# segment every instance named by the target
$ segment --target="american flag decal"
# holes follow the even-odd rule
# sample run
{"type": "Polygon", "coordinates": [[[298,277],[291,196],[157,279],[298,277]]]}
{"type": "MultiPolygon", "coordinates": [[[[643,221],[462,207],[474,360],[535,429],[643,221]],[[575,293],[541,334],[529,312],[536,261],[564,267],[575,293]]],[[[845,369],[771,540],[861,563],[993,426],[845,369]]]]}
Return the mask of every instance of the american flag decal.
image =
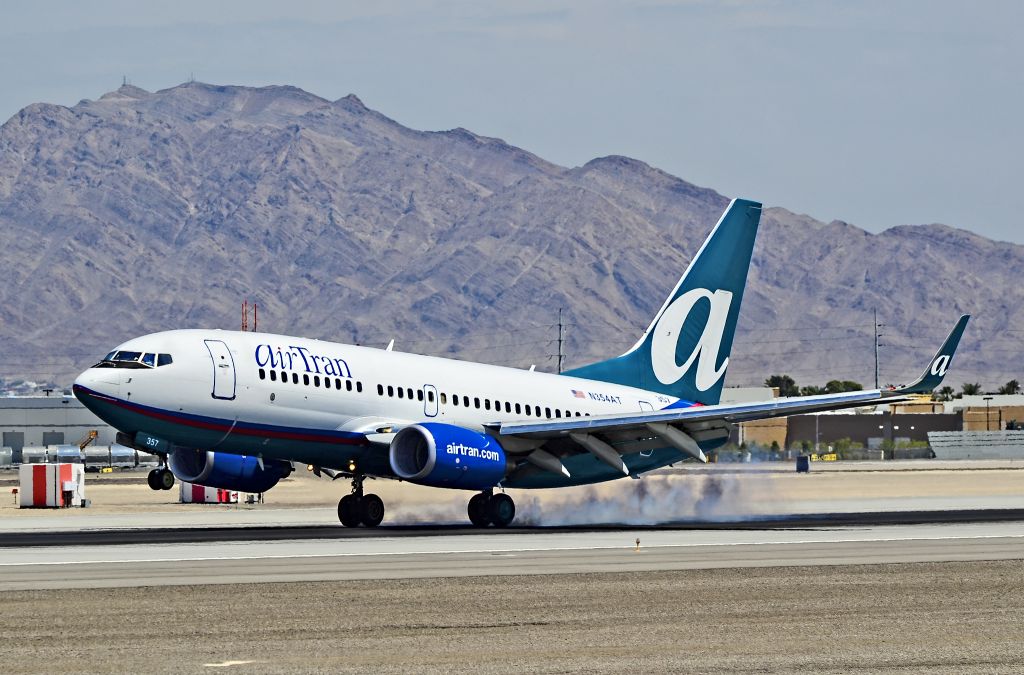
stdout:
{"type": "Polygon", "coordinates": [[[586,398],[586,396],[585,392],[577,390],[571,390],[574,396],[581,399],[586,398]]]}

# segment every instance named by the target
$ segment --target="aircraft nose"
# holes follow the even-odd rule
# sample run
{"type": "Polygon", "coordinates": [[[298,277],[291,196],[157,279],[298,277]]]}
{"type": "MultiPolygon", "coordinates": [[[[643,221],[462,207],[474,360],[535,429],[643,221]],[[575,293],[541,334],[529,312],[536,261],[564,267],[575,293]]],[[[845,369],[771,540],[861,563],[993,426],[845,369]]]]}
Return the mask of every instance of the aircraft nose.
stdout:
{"type": "Polygon", "coordinates": [[[108,396],[116,396],[119,385],[116,369],[104,369],[90,368],[83,372],[75,379],[72,389],[73,393],[78,400],[85,404],[88,397],[98,394],[108,396]]]}

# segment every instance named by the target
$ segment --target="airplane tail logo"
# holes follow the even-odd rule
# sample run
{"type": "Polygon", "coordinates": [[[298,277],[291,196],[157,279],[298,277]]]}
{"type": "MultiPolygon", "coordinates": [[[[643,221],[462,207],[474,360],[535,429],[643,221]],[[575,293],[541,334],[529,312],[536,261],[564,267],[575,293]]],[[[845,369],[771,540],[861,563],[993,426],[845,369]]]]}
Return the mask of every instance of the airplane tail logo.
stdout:
{"type": "Polygon", "coordinates": [[[569,371],[564,374],[653,390],[690,401],[708,404],[718,403],[725,376],[761,212],[761,204],[736,198],[729,206],[647,329],[633,347],[622,356],[569,371]]]}
{"type": "Polygon", "coordinates": [[[970,317],[970,315],[962,315],[958,320],[942,345],[933,357],[928,368],[913,384],[896,389],[899,394],[924,394],[931,393],[942,381],[948,369],[970,317]]]}
{"type": "Polygon", "coordinates": [[[658,321],[651,339],[651,365],[654,374],[663,385],[671,385],[679,381],[697,361],[694,379],[697,389],[703,392],[715,385],[724,375],[729,361],[728,357],[718,362],[733,295],[730,291],[720,290],[712,293],[706,289],[694,289],[684,294],[672,302],[658,321]],[[711,305],[709,316],[700,337],[684,363],[680,366],[676,360],[678,338],[695,304],[702,299],[709,301],[711,305]]]}
{"type": "Polygon", "coordinates": [[[951,359],[951,355],[942,354],[936,358],[933,363],[930,371],[932,375],[944,377],[948,368],[951,359]]]}

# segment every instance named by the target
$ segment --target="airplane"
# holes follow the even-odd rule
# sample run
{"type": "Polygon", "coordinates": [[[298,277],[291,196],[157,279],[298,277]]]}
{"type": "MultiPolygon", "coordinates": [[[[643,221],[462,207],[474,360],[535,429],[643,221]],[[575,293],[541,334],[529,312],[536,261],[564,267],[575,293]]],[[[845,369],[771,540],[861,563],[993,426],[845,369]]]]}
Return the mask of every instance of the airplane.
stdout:
{"type": "Polygon", "coordinates": [[[505,488],[558,488],[633,477],[682,461],[707,462],[707,452],[724,444],[738,422],[900,401],[912,394],[931,392],[943,379],[970,316],[962,315],[920,379],[905,387],[722,404],[720,400],[762,208],[758,202],[734,198],[637,343],[620,356],[557,374],[442,358],[268,333],[191,329],[153,333],[124,342],[75,379],[73,394],[99,417],[118,430],[118,442],[159,456],[162,464],[147,476],[152,489],[170,489],[176,480],[247,492],[265,492],[302,463],[319,475],[351,480],[351,492],[338,501],[338,520],[347,527],[380,525],[386,512],[382,499],[363,490],[365,477],[401,480],[433,487],[474,491],[466,509],[472,525],[506,527],[515,519],[515,505],[505,488]]]}

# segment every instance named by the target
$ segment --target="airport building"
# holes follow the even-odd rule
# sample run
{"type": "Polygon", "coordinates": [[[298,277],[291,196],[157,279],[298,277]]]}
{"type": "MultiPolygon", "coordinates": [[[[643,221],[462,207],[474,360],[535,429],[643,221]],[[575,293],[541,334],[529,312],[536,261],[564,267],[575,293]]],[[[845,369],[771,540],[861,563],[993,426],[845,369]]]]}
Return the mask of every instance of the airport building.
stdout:
{"type": "Polygon", "coordinates": [[[55,456],[60,446],[75,446],[86,441],[92,431],[97,436],[90,442],[90,446],[109,446],[115,443],[116,430],[104,423],[72,396],[68,395],[0,397],[0,465],[28,461],[36,457],[26,457],[26,450],[29,455],[48,453],[55,456]]]}

